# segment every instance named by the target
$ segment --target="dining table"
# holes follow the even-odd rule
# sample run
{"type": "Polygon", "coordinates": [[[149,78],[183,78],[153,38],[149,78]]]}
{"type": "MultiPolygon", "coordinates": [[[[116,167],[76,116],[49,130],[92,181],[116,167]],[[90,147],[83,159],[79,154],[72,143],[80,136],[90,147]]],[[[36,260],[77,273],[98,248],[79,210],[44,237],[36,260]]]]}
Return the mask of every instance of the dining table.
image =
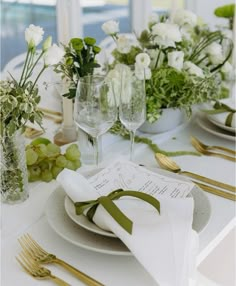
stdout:
{"type": "MultiPolygon", "coordinates": [[[[53,196],[60,185],[55,179],[48,183],[40,181],[29,183],[29,196],[27,200],[18,204],[1,204],[1,281],[3,286],[53,285],[53,281],[47,280],[43,281],[35,279],[25,273],[16,260],[16,256],[20,253],[21,247],[18,240],[22,235],[28,233],[45,249],[107,286],[153,286],[158,285],[137,260],[129,253],[106,251],[98,247],[90,247],[85,243],[76,243],[70,240],[66,226],[59,231],[53,224],[52,217],[48,217],[49,209],[53,196]]],[[[235,214],[235,202],[201,190],[205,202],[198,202],[197,216],[202,227],[198,230],[199,238],[199,246],[197,258],[197,266],[201,263],[236,225],[235,214]]],[[[235,141],[216,135],[204,130],[198,120],[198,112],[194,112],[190,119],[186,119],[183,123],[174,129],[160,134],[148,134],[142,133],[141,135],[149,138],[162,149],[169,151],[183,150],[188,151],[195,151],[190,141],[191,135],[210,145],[219,145],[235,150],[235,141]]],[[[235,162],[230,161],[220,158],[203,155],[199,156],[191,155],[182,155],[171,158],[184,169],[228,184],[235,185],[235,162]]],[[[102,158],[99,167],[104,167],[113,162],[118,158],[128,159],[130,142],[117,135],[107,132],[102,139],[102,158]]],[[[142,143],[135,144],[134,163],[150,168],[154,171],[160,169],[153,152],[148,146],[142,143]]],[[[53,273],[72,285],[85,285],[81,281],[58,266],[52,265],[46,265],[53,273]]],[[[45,130],[43,136],[52,140],[60,126],[45,117],[43,123],[45,130]]],[[[60,108],[60,101],[57,95],[46,92],[41,104],[48,108],[60,108]]],[[[92,165],[87,165],[82,163],[82,167],[77,171],[82,173],[97,168],[92,165]]],[[[27,139],[26,144],[31,141],[27,139]]],[[[64,222],[66,224],[67,217],[64,222]]],[[[59,210],[58,215],[61,215],[59,210]]]]}

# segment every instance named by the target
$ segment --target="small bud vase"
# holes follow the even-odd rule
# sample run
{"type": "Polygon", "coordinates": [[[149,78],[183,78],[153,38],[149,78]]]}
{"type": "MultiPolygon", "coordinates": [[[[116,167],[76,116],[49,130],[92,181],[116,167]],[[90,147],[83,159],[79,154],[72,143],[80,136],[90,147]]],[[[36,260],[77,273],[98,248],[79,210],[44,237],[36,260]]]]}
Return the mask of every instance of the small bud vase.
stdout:
{"type": "Polygon", "coordinates": [[[17,203],[22,202],[28,198],[28,178],[26,162],[25,153],[25,145],[24,138],[21,131],[19,130],[11,136],[6,136],[0,137],[1,142],[0,149],[1,168],[0,171],[0,183],[1,201],[4,203],[13,204],[17,203]]]}

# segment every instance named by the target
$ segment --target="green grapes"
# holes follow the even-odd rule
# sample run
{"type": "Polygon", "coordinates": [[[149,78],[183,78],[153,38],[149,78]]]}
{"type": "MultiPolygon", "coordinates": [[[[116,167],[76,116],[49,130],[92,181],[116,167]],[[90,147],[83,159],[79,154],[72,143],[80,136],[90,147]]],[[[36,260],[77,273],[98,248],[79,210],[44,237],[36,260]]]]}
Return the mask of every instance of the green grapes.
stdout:
{"type": "Polygon", "coordinates": [[[33,182],[41,180],[45,182],[49,182],[57,177],[60,172],[65,168],[76,170],[81,167],[80,154],[77,144],[72,144],[66,148],[65,153],[66,154],[62,154],[60,147],[52,142],[45,138],[40,137],[34,140],[29,144],[25,148],[26,158],[28,173],[28,178],[29,182],[33,182]]]}
{"type": "Polygon", "coordinates": [[[79,156],[80,158],[80,152],[78,148],[77,144],[74,144],[70,145],[67,149],[65,155],[67,157],[65,158],[71,161],[77,160],[78,158],[79,156]]]}

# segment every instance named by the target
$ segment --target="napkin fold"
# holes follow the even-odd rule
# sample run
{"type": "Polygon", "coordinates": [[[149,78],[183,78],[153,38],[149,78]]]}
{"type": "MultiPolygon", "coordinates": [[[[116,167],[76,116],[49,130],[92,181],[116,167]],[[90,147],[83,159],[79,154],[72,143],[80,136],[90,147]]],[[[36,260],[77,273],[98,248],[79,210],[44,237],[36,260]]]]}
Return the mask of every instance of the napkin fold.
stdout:
{"type": "MultiPolygon", "coordinates": [[[[182,198],[174,198],[158,195],[157,199],[161,202],[161,215],[150,205],[143,201],[132,198],[124,197],[114,202],[124,214],[132,220],[133,224],[132,236],[122,228],[109,214],[101,205],[99,205],[93,218],[95,224],[103,229],[111,231],[119,238],[123,241],[133,254],[160,286],[185,286],[189,285],[188,280],[194,268],[198,245],[198,236],[192,229],[193,212],[194,204],[192,197],[182,198]]],[[[78,173],[65,169],[58,175],[57,179],[73,202],[79,202],[96,199],[102,195],[91,185],[87,179],[78,173]]]]}

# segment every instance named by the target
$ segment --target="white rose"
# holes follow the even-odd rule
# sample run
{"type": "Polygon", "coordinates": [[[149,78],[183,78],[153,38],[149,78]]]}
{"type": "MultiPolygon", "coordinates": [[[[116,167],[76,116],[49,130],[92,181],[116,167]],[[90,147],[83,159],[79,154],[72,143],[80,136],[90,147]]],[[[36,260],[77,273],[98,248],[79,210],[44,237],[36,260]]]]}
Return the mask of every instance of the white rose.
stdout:
{"type": "Polygon", "coordinates": [[[149,55],[146,53],[141,53],[137,55],[135,59],[137,65],[141,68],[147,68],[150,64],[150,60],[151,62],[149,55]]]}
{"type": "Polygon", "coordinates": [[[44,56],[44,62],[46,66],[53,65],[54,65],[60,62],[63,57],[65,53],[66,52],[55,44],[53,44],[46,52],[44,56]]]}
{"type": "Polygon", "coordinates": [[[219,64],[223,62],[224,58],[223,53],[223,49],[221,45],[215,42],[214,42],[210,44],[205,50],[208,55],[209,55],[210,59],[213,64],[219,64]]]}
{"type": "Polygon", "coordinates": [[[42,41],[43,37],[44,31],[40,26],[36,26],[32,24],[27,28],[25,30],[25,39],[29,46],[31,47],[35,47],[42,41]]]}
{"type": "Polygon", "coordinates": [[[119,31],[119,22],[117,22],[113,20],[110,20],[108,21],[104,23],[103,22],[102,29],[107,35],[114,35],[118,33],[119,31]]]}
{"type": "Polygon", "coordinates": [[[197,16],[193,12],[186,10],[177,10],[174,14],[172,19],[173,23],[174,23],[181,26],[185,25],[189,25],[189,26],[193,27],[197,25],[197,16]]]}
{"type": "Polygon", "coordinates": [[[149,28],[153,26],[155,24],[159,22],[159,15],[156,13],[154,13],[150,15],[148,19],[148,24],[149,28]]]}
{"type": "Polygon", "coordinates": [[[157,23],[159,24],[155,24],[152,28],[152,33],[155,37],[154,40],[156,44],[166,47],[175,47],[175,42],[180,42],[182,39],[182,37],[178,26],[174,24],[166,23],[157,23]]]}
{"type": "Polygon", "coordinates": [[[120,35],[117,40],[117,49],[120,53],[125,54],[129,53],[131,49],[131,44],[129,39],[124,35],[120,35]]]}
{"type": "Polygon", "coordinates": [[[184,70],[188,71],[189,74],[198,76],[199,77],[204,78],[204,75],[202,69],[198,67],[198,66],[193,63],[189,61],[185,61],[183,66],[184,70]]]}
{"type": "Polygon", "coordinates": [[[168,52],[167,58],[168,56],[168,65],[172,67],[177,69],[178,70],[182,70],[183,66],[184,57],[184,53],[181,51],[174,51],[169,53],[168,52]]]}

